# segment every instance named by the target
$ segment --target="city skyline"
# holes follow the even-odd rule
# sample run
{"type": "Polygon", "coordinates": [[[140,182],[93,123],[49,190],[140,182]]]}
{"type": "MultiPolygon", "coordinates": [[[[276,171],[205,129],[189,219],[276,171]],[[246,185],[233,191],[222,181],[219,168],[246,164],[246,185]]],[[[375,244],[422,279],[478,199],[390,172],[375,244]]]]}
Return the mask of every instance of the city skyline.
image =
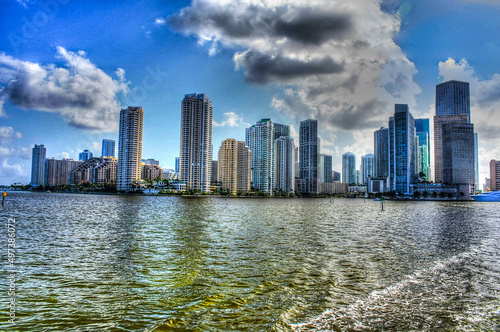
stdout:
{"type": "MultiPolygon", "coordinates": [[[[213,146],[228,137],[245,140],[243,129],[265,117],[290,126],[290,135],[298,142],[299,122],[311,118],[319,121],[320,153],[333,156],[333,170],[341,170],[341,153],[353,151],[359,165],[361,156],[373,152],[373,132],[386,124],[395,103],[407,103],[414,118],[434,118],[434,89],[437,84],[453,79],[470,82],[471,119],[479,136],[479,179],[482,184],[489,173],[489,161],[500,156],[497,131],[499,98],[494,94],[500,87],[498,56],[500,52],[499,37],[494,34],[499,9],[497,5],[485,2],[454,2],[452,7],[446,3],[385,1],[380,9],[372,1],[354,2],[337,10],[332,2],[325,2],[324,15],[331,20],[346,19],[338,32],[321,25],[302,40],[290,30],[276,30],[262,24],[266,17],[293,27],[294,22],[307,29],[307,13],[317,16],[320,3],[290,2],[289,22],[283,22],[264,7],[257,5],[256,25],[252,25],[239,37],[233,33],[234,25],[217,26],[212,19],[217,14],[230,12],[233,2],[215,5],[208,1],[162,4],[153,1],[142,4],[131,2],[103,5],[93,14],[88,13],[97,3],[78,4],[74,3],[59,4],[56,12],[44,12],[43,2],[12,1],[4,5],[9,14],[0,24],[3,33],[0,60],[1,111],[0,115],[1,163],[0,185],[30,181],[31,151],[34,144],[45,144],[48,157],[79,159],[77,154],[86,149],[99,156],[102,138],[118,140],[118,116],[120,109],[132,105],[141,105],[145,111],[143,159],[157,158],[163,168],[174,168],[174,158],[178,155],[180,114],[179,101],[186,92],[207,93],[214,102],[213,146]],[[352,42],[361,41],[365,47],[358,56],[361,63],[372,55],[376,40],[380,41],[383,55],[380,67],[370,67],[366,75],[352,67],[352,42]],[[47,89],[56,79],[56,71],[69,82],[81,84],[81,91],[73,91],[60,80],[58,90],[47,89]],[[290,58],[276,48],[281,39],[286,40],[285,50],[297,49],[297,59],[290,58]],[[102,21],[109,25],[98,37],[95,30],[86,28],[102,21]],[[367,34],[366,29],[385,28],[390,32],[379,36],[367,34]],[[36,21],[31,32],[26,22],[33,23],[37,13],[46,14],[46,21],[36,21]],[[367,91],[361,88],[375,76],[378,84],[367,91]],[[132,24],[124,24],[124,19],[137,12],[141,13],[132,24]],[[77,99],[92,88],[94,100],[77,99]],[[126,56],[132,46],[146,50],[143,55],[135,51],[126,56]],[[259,42],[265,38],[270,49],[261,49],[259,42]],[[49,91],[50,100],[42,98],[42,89],[49,91]],[[354,98],[367,95],[370,99],[357,102],[354,98]],[[267,66],[265,73],[258,71],[259,64],[267,66]],[[362,10],[367,8],[372,9],[370,18],[362,10]],[[33,74],[35,68],[40,74],[37,81],[33,74]],[[338,49],[330,49],[329,43],[339,45],[338,49]],[[64,37],[57,32],[64,27],[64,37]],[[308,53],[310,61],[302,61],[308,53]]],[[[249,4],[229,16],[247,23],[249,4]]],[[[269,2],[269,8],[280,7],[269,2]]]]}

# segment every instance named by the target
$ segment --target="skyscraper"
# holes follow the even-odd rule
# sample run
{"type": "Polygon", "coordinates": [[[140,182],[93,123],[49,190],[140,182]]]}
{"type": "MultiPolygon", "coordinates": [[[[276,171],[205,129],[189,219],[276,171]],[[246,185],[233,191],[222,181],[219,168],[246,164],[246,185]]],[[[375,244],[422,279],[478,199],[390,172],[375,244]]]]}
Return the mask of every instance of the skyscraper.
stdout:
{"type": "Polygon", "coordinates": [[[86,149],[84,151],[79,154],[79,161],[85,162],[86,161],[93,157],[93,153],[90,150],[86,149]]]}
{"type": "Polygon", "coordinates": [[[476,181],[475,172],[475,166],[474,125],[470,123],[448,123],[442,125],[443,169],[443,183],[450,184],[466,184],[475,185],[476,181]]]}
{"type": "Polygon", "coordinates": [[[246,137],[245,141],[251,152],[251,170],[252,186],[264,192],[272,194],[274,186],[274,141],[280,137],[289,135],[289,126],[274,123],[268,118],[259,120],[254,126],[253,124],[250,128],[246,128],[246,137]]]}
{"type": "Polygon", "coordinates": [[[238,141],[234,139],[226,139],[221,144],[218,154],[218,179],[222,184],[222,188],[228,190],[232,195],[236,195],[238,193],[247,193],[250,189],[250,151],[244,142],[238,141]]]}
{"type": "Polygon", "coordinates": [[[416,134],[418,138],[418,142],[417,153],[418,157],[417,170],[418,173],[423,173],[426,181],[430,181],[431,177],[430,162],[430,134],[429,119],[425,118],[426,119],[415,119],[415,124],[416,134]]]}
{"type": "MultiPolygon", "coordinates": [[[[434,155],[435,163],[434,171],[435,177],[435,182],[444,182],[443,171],[444,167],[448,168],[452,161],[443,159],[443,139],[442,126],[446,124],[452,124],[471,123],[470,112],[470,100],[469,83],[457,81],[449,81],[436,85],[436,115],[434,118],[434,145],[435,151],[434,155]]],[[[449,134],[454,131],[448,131],[449,134]]],[[[475,181],[471,185],[475,185],[475,181]]]]}
{"type": "Polygon", "coordinates": [[[471,123],[470,114],[470,99],[469,84],[468,82],[464,82],[452,80],[436,85],[436,116],[457,115],[467,115],[467,123],[471,123]]]}
{"type": "Polygon", "coordinates": [[[357,183],[356,176],[356,155],[350,152],[347,152],[342,155],[342,182],[347,183],[350,185],[354,185],[357,183]]]}
{"type": "Polygon", "coordinates": [[[50,186],[69,184],[71,170],[77,167],[83,163],[80,161],[75,161],[72,159],[67,159],[57,160],[54,158],[46,159],[45,174],[45,183],[50,186]]]}
{"type": "Polygon", "coordinates": [[[174,169],[175,173],[179,174],[180,164],[179,166],[180,161],[180,157],[175,157],[175,164],[174,169]]]}
{"type": "Polygon", "coordinates": [[[213,114],[212,103],[206,94],[195,94],[186,94],[182,102],[181,125],[180,160],[179,175],[179,179],[186,183],[188,189],[196,190],[202,192],[210,192],[212,156],[212,120],[213,114]]]}
{"type": "Polygon", "coordinates": [[[45,185],[45,178],[46,148],[42,145],[35,145],[32,151],[32,158],[31,181],[31,185],[34,186],[45,185]]]}
{"type": "Polygon", "coordinates": [[[104,157],[115,157],[115,141],[110,139],[103,139],[102,142],[102,149],[101,156],[104,157]]]}
{"type": "Polygon", "coordinates": [[[401,195],[409,195],[410,191],[410,184],[413,184],[415,179],[415,122],[413,117],[409,111],[408,105],[404,104],[396,104],[394,116],[390,118],[389,124],[390,148],[390,189],[401,195]]]}
{"type": "Polygon", "coordinates": [[[381,178],[388,178],[389,174],[389,128],[381,127],[380,129],[374,132],[374,177],[381,178]]]}
{"type": "Polygon", "coordinates": [[[318,193],[319,188],[318,183],[319,178],[318,169],[319,153],[318,130],[318,121],[316,120],[309,119],[300,122],[299,137],[299,144],[300,150],[299,154],[300,162],[300,178],[305,181],[305,193],[314,195],[318,193]]]}
{"type": "Polygon", "coordinates": [[[118,157],[117,174],[117,189],[120,191],[126,191],[131,189],[134,182],[140,181],[141,177],[142,142],[143,130],[143,111],[142,107],[136,106],[131,106],[126,109],[121,109],[120,114],[118,157]]]}
{"type": "Polygon", "coordinates": [[[274,143],[274,183],[275,189],[288,193],[293,190],[295,190],[295,151],[296,151],[293,138],[289,136],[280,136],[280,138],[276,139],[274,143]]]}
{"type": "Polygon", "coordinates": [[[320,155],[319,170],[319,174],[320,180],[319,178],[320,183],[329,183],[333,182],[333,159],[331,155],[322,154],[320,155]]]}
{"type": "Polygon", "coordinates": [[[361,179],[360,183],[363,185],[367,185],[368,179],[368,177],[374,177],[374,155],[372,154],[365,154],[367,155],[361,157],[361,179]]]}
{"type": "Polygon", "coordinates": [[[492,191],[499,191],[500,189],[500,161],[496,160],[490,160],[490,187],[492,191]]]}

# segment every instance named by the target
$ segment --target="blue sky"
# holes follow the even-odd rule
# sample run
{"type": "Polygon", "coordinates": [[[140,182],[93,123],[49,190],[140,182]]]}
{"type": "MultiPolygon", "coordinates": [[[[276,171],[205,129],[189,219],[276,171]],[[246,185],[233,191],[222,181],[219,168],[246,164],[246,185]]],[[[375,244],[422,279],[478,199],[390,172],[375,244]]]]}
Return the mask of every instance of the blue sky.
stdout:
{"type": "Polygon", "coordinates": [[[28,183],[30,178],[31,148],[35,143],[47,146],[47,157],[74,157],[85,148],[99,155],[102,138],[117,139],[117,120],[120,107],[143,105],[145,115],[143,149],[143,158],[156,158],[164,168],[172,168],[179,149],[180,103],[185,93],[207,93],[214,106],[213,144],[215,157],[222,140],[229,137],[244,140],[244,128],[262,118],[269,117],[276,122],[292,125],[295,137],[300,120],[318,118],[321,127],[322,151],[334,155],[334,169],[340,170],[342,152],[353,151],[360,161],[361,155],[373,152],[373,131],[386,124],[394,109],[394,103],[408,103],[415,118],[433,116],[435,84],[450,79],[468,80],[471,84],[472,115],[480,140],[481,183],[486,175],[488,159],[500,159],[500,75],[500,39],[499,32],[500,2],[489,0],[386,1],[364,0],[346,2],[325,0],[265,1],[200,0],[196,1],[123,1],[119,2],[51,0],[45,1],[0,0],[1,15],[0,24],[0,184],[28,183]]]}

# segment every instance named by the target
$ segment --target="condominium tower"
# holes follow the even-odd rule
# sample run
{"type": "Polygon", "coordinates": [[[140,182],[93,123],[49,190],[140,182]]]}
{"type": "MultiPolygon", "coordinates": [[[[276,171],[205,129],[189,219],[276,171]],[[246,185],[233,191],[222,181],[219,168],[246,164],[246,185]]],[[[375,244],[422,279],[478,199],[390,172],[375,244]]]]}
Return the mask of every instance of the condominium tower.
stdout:
{"type": "Polygon", "coordinates": [[[367,185],[368,180],[369,176],[370,178],[374,177],[374,155],[372,154],[365,154],[367,155],[361,157],[361,178],[360,183],[363,185],[367,185]]]}
{"type": "Polygon", "coordinates": [[[234,139],[226,139],[221,144],[218,154],[218,172],[217,179],[222,183],[222,188],[229,191],[233,195],[249,192],[251,183],[250,175],[251,153],[248,147],[243,141],[238,141],[234,139]]]}
{"type": "Polygon", "coordinates": [[[356,175],[356,155],[350,152],[347,152],[342,155],[342,182],[344,183],[348,183],[349,185],[353,185],[357,184],[356,175]]]}
{"type": "Polygon", "coordinates": [[[415,119],[415,125],[416,133],[418,140],[417,152],[418,159],[416,160],[417,164],[417,173],[423,173],[425,181],[430,181],[431,179],[430,156],[431,158],[430,143],[430,134],[429,119],[425,118],[426,119],[415,119]]]}
{"type": "Polygon", "coordinates": [[[304,182],[305,186],[302,190],[307,194],[311,194],[315,195],[319,192],[319,188],[318,184],[319,176],[318,170],[319,152],[318,125],[318,120],[309,119],[300,122],[299,137],[299,146],[300,150],[299,154],[300,164],[300,177],[304,182]]]}
{"type": "Polygon", "coordinates": [[[490,186],[492,191],[500,191],[500,161],[498,160],[491,160],[490,163],[490,179],[491,183],[490,186]]]}
{"type": "Polygon", "coordinates": [[[283,192],[288,193],[295,190],[295,151],[296,151],[293,138],[289,136],[282,136],[274,141],[274,188],[283,192]]]}
{"type": "Polygon", "coordinates": [[[374,176],[378,178],[388,178],[389,174],[389,128],[381,127],[380,129],[374,132],[374,176]]]}
{"type": "Polygon", "coordinates": [[[42,145],[35,145],[32,151],[32,158],[31,181],[31,185],[34,186],[45,185],[45,170],[46,148],[42,145]]]}
{"type": "Polygon", "coordinates": [[[185,182],[188,189],[204,192],[210,192],[212,157],[212,120],[213,114],[212,103],[206,94],[186,94],[182,102],[181,117],[181,126],[179,170],[179,177],[180,181],[185,182]]]}
{"type": "Polygon", "coordinates": [[[121,109],[120,114],[119,136],[118,151],[117,180],[117,189],[120,191],[126,191],[131,189],[134,182],[140,181],[141,177],[142,142],[143,130],[143,111],[142,107],[136,106],[131,106],[126,109],[121,109]]]}

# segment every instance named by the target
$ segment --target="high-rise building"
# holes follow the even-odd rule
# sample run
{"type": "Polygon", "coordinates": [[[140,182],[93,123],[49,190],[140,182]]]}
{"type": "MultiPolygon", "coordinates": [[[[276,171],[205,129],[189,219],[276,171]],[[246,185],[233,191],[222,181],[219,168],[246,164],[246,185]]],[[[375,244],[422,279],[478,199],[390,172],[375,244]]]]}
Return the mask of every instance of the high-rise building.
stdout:
{"type": "Polygon", "coordinates": [[[468,82],[464,82],[452,80],[436,85],[436,116],[459,115],[467,115],[467,123],[471,123],[470,112],[470,99],[469,84],[468,82]]]}
{"type": "Polygon", "coordinates": [[[79,153],[79,161],[85,162],[86,161],[93,157],[93,153],[90,150],[86,149],[83,152],[79,153]]]}
{"type": "Polygon", "coordinates": [[[250,151],[244,142],[233,139],[226,139],[221,144],[218,154],[218,178],[222,185],[222,188],[229,191],[233,195],[240,193],[247,193],[250,189],[250,151]]]}
{"type": "Polygon", "coordinates": [[[72,159],[67,159],[57,160],[54,158],[46,159],[45,174],[45,183],[50,186],[62,185],[69,184],[71,170],[83,163],[80,161],[75,161],[72,159]]]}
{"type": "Polygon", "coordinates": [[[500,191],[500,161],[498,160],[490,160],[490,187],[492,191],[500,191]]]}
{"type": "Polygon", "coordinates": [[[356,155],[350,152],[347,152],[342,155],[342,182],[344,183],[348,183],[349,185],[353,185],[357,184],[356,177],[356,155]]]}
{"type": "Polygon", "coordinates": [[[443,183],[448,184],[466,184],[475,185],[475,166],[474,125],[470,123],[449,123],[441,125],[442,133],[443,179],[443,183]]]}
{"type": "Polygon", "coordinates": [[[274,187],[274,141],[282,136],[289,136],[289,126],[274,123],[268,118],[259,121],[254,125],[246,129],[246,137],[245,141],[251,152],[251,170],[252,186],[266,193],[272,194],[272,191],[274,187]]]}
{"type": "Polygon", "coordinates": [[[195,94],[186,94],[182,102],[181,125],[180,161],[179,174],[179,179],[186,183],[188,189],[204,192],[210,192],[212,157],[212,120],[213,114],[212,103],[206,94],[195,94]]]}
{"type": "Polygon", "coordinates": [[[374,177],[374,154],[365,154],[367,155],[361,157],[361,182],[359,182],[363,185],[367,185],[368,179],[369,178],[374,177]]]}
{"type": "Polygon", "coordinates": [[[31,185],[34,186],[45,185],[45,167],[46,153],[46,149],[43,145],[39,145],[35,144],[34,148],[32,150],[32,158],[31,181],[31,185]]]}
{"type": "Polygon", "coordinates": [[[410,195],[410,184],[414,184],[415,176],[415,121],[409,110],[408,105],[404,104],[396,104],[394,116],[390,118],[389,123],[390,151],[390,189],[401,195],[410,195]]]}
{"type": "Polygon", "coordinates": [[[218,177],[218,161],[216,160],[212,160],[211,175],[211,181],[212,183],[219,182],[218,177]]]}
{"type": "Polygon", "coordinates": [[[175,173],[179,174],[180,164],[180,157],[175,157],[175,165],[174,169],[175,173]]]}
{"type": "Polygon", "coordinates": [[[319,190],[318,182],[319,178],[318,168],[319,154],[318,127],[318,121],[316,120],[309,119],[300,122],[299,137],[299,146],[300,150],[299,154],[300,162],[300,178],[305,180],[305,191],[301,193],[316,195],[319,190]]]}
{"type": "MultiPolygon", "coordinates": [[[[446,124],[464,124],[471,123],[469,82],[453,81],[448,81],[443,83],[436,85],[436,115],[434,118],[434,147],[435,151],[434,155],[435,165],[434,170],[435,178],[435,182],[444,182],[444,176],[443,171],[445,167],[449,170],[452,160],[443,160],[443,139],[442,126],[446,124]]],[[[471,184],[474,187],[476,178],[471,184]]],[[[474,157],[475,151],[472,152],[474,157]]],[[[450,133],[453,131],[447,131],[450,133]]]]}
{"type": "Polygon", "coordinates": [[[101,156],[104,157],[115,157],[115,141],[110,139],[103,139],[102,142],[102,149],[101,156]]]}
{"type": "Polygon", "coordinates": [[[294,167],[295,173],[295,178],[299,178],[300,176],[300,170],[299,153],[299,148],[297,145],[295,148],[294,161],[295,159],[295,169],[294,167]]]}
{"type": "Polygon", "coordinates": [[[296,150],[293,138],[289,136],[280,136],[274,143],[274,185],[276,190],[280,190],[286,193],[288,193],[295,190],[295,152],[296,150]]]}
{"type": "Polygon", "coordinates": [[[480,190],[479,181],[479,150],[478,133],[474,133],[474,144],[475,152],[474,156],[475,166],[475,182],[474,189],[476,190],[480,190]]]}
{"type": "Polygon", "coordinates": [[[389,128],[381,127],[380,129],[374,132],[374,177],[381,178],[388,178],[389,174],[389,128]]]}
{"type": "Polygon", "coordinates": [[[129,191],[134,183],[140,181],[141,177],[142,142],[143,130],[143,117],[144,115],[142,107],[135,106],[131,106],[126,109],[122,109],[120,112],[119,139],[118,148],[117,186],[118,191],[129,191]]]}
{"type": "Polygon", "coordinates": [[[321,154],[320,153],[319,171],[320,183],[329,183],[333,182],[333,159],[331,155],[321,154]]]}
{"type": "Polygon", "coordinates": [[[429,119],[425,118],[426,119],[415,119],[416,135],[418,139],[417,156],[418,154],[417,165],[417,173],[423,173],[425,181],[431,181],[430,156],[430,134],[429,119]]]}

